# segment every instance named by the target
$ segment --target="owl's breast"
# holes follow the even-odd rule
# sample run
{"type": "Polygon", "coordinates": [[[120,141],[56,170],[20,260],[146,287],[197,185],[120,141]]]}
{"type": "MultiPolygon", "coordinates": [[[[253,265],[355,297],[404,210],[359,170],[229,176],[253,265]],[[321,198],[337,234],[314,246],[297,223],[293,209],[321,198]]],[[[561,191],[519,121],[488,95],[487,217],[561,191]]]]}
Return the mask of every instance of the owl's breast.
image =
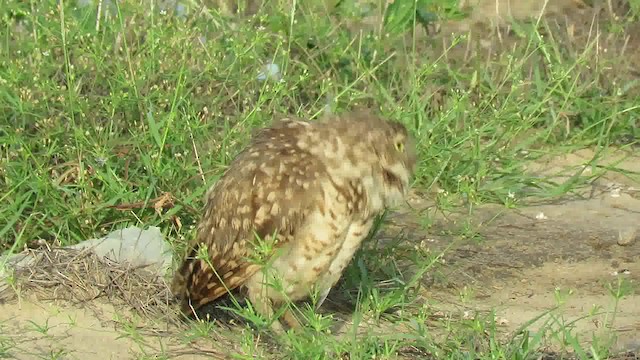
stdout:
{"type": "MultiPolygon", "coordinates": [[[[356,206],[354,200],[347,188],[333,182],[323,182],[321,194],[302,226],[296,229],[287,247],[272,263],[274,274],[280,276],[282,288],[288,297],[294,301],[308,297],[313,288],[321,277],[327,272],[344,245],[344,240],[356,206]]],[[[281,300],[277,298],[273,300],[281,300]]]]}

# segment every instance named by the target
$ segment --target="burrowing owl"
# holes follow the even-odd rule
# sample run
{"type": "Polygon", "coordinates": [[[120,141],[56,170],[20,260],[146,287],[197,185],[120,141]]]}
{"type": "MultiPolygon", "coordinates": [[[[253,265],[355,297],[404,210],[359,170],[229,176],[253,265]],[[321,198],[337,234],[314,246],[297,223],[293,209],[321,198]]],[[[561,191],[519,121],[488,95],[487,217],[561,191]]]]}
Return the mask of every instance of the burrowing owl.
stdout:
{"type": "MultiPolygon", "coordinates": [[[[235,158],[226,172],[207,192],[204,215],[197,228],[197,234],[173,280],[173,292],[180,301],[183,312],[190,313],[236,288],[242,290],[257,312],[270,318],[274,313],[274,307],[307,298],[316,290],[318,307],[338,280],[372,226],[375,218],[386,208],[400,203],[406,195],[416,162],[415,142],[402,124],[386,120],[368,111],[359,110],[314,121],[285,118],[255,134],[248,147],[235,158]],[[197,255],[206,249],[207,257],[197,255]],[[265,252],[270,247],[271,255],[265,252]]],[[[291,328],[300,324],[290,311],[286,310],[282,317],[291,328]]],[[[284,330],[280,322],[273,321],[272,329],[280,333],[284,330]]]]}

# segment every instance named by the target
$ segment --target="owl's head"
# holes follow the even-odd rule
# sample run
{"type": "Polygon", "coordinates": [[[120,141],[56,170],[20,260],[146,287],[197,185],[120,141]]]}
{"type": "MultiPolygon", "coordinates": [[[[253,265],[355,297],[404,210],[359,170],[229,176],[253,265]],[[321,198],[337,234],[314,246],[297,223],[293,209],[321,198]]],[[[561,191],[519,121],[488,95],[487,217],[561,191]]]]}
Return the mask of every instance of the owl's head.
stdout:
{"type": "Polygon", "coordinates": [[[403,124],[385,119],[367,110],[359,110],[348,115],[350,122],[348,131],[353,138],[358,139],[354,142],[364,146],[371,167],[375,169],[383,187],[383,195],[388,205],[397,204],[403,199],[409,189],[411,179],[415,170],[417,158],[416,142],[403,124]]]}
{"type": "Polygon", "coordinates": [[[389,203],[397,203],[403,199],[409,189],[411,178],[415,170],[417,159],[416,143],[413,137],[409,133],[406,127],[402,123],[383,120],[385,124],[373,131],[378,133],[373,135],[371,145],[379,161],[384,186],[385,196],[389,203]]]}

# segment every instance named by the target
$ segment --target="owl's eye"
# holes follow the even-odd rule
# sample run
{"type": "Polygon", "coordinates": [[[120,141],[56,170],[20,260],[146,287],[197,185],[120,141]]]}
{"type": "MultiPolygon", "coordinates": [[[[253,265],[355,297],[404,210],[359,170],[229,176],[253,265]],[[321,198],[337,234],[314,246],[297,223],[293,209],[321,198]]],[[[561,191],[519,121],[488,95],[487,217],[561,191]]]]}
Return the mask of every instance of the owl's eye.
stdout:
{"type": "Polygon", "coordinates": [[[400,142],[396,142],[395,144],[395,148],[400,152],[404,152],[404,143],[400,142]]]}

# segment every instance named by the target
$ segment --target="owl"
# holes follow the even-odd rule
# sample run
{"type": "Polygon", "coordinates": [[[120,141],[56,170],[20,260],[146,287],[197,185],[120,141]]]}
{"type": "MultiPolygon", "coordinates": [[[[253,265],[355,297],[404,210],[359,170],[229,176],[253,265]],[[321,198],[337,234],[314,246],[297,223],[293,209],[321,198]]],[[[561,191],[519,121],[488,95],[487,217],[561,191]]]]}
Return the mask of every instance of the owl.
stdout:
{"type": "Polygon", "coordinates": [[[321,119],[309,121],[291,117],[281,119],[254,134],[248,146],[237,155],[223,175],[206,193],[204,213],[196,228],[196,235],[187,248],[187,254],[174,276],[171,289],[179,302],[182,312],[193,315],[201,307],[234,290],[240,291],[258,313],[270,319],[282,305],[282,322],[275,318],[270,328],[279,334],[285,331],[284,325],[296,329],[301,324],[286,304],[315,297],[318,309],[370,231],[376,217],[387,208],[400,204],[406,196],[416,164],[415,141],[402,124],[385,119],[368,110],[356,110],[338,115],[328,115],[321,119]]]}

